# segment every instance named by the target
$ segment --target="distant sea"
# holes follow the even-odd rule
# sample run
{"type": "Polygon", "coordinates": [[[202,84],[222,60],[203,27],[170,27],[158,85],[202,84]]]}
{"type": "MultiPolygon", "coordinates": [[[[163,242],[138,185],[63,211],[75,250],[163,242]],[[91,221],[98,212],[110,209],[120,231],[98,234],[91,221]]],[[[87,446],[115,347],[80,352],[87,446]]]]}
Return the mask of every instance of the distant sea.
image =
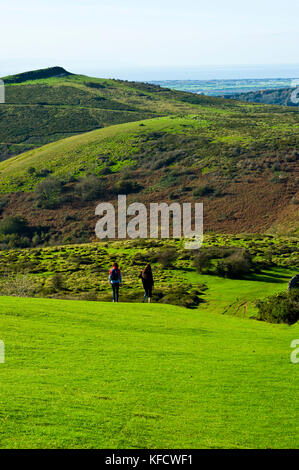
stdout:
{"type": "Polygon", "coordinates": [[[186,67],[166,67],[154,68],[146,70],[144,69],[136,70],[136,74],[143,77],[142,79],[147,81],[160,80],[206,80],[247,79],[282,78],[299,78],[299,64],[293,65],[234,65],[228,66],[224,65],[214,66],[186,67]]]}
{"type": "Polygon", "coordinates": [[[217,65],[195,66],[155,66],[151,67],[137,66],[117,66],[114,64],[103,64],[100,59],[88,60],[67,60],[57,62],[56,60],[51,62],[47,59],[22,59],[16,60],[6,60],[0,59],[0,76],[4,76],[31,70],[59,65],[74,73],[83,74],[96,77],[123,79],[125,80],[148,81],[181,80],[207,80],[248,79],[283,78],[299,78],[299,64],[287,65],[217,65]]]}

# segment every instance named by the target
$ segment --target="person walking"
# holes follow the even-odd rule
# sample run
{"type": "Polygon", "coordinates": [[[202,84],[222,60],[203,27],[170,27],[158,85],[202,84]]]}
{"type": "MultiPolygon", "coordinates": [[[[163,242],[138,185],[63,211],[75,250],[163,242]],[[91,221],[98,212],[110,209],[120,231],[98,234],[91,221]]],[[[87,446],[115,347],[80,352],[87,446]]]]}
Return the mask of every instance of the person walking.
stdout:
{"type": "Polygon", "coordinates": [[[139,276],[142,280],[144,291],[144,297],[143,302],[145,302],[147,298],[149,303],[151,302],[152,292],[152,288],[153,290],[154,283],[151,266],[148,263],[146,266],[141,272],[139,276]]]}
{"type": "Polygon", "coordinates": [[[118,302],[119,294],[119,288],[122,282],[122,275],[117,263],[113,263],[113,265],[109,272],[109,281],[112,287],[113,295],[113,302],[118,302]]]}

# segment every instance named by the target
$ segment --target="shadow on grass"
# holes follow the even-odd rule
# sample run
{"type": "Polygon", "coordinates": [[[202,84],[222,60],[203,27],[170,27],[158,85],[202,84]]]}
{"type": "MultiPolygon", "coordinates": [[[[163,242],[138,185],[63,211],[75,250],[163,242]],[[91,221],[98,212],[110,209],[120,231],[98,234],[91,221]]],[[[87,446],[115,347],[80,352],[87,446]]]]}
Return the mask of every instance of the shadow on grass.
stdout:
{"type": "Polygon", "coordinates": [[[271,272],[263,272],[259,274],[256,273],[246,277],[246,280],[260,282],[283,284],[284,284],[289,280],[291,279],[291,276],[286,274],[271,272]]]}

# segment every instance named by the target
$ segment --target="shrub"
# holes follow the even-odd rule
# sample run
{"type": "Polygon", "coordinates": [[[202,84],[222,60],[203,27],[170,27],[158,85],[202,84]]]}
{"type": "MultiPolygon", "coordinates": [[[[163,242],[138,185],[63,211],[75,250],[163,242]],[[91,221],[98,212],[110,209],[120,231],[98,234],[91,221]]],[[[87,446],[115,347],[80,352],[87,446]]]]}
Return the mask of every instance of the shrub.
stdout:
{"type": "Polygon", "coordinates": [[[99,175],[108,175],[112,173],[112,171],[110,167],[108,166],[103,167],[99,172],[99,175]]]}
{"type": "Polygon", "coordinates": [[[195,294],[187,293],[186,291],[182,290],[176,290],[176,292],[169,293],[162,297],[163,298],[157,302],[162,303],[163,303],[175,305],[187,308],[195,308],[203,301],[195,294]]]}
{"type": "Polygon", "coordinates": [[[272,171],[275,172],[281,171],[281,166],[279,162],[275,162],[272,167],[272,171]]]}
{"type": "Polygon", "coordinates": [[[55,292],[60,291],[65,289],[65,281],[63,276],[59,273],[58,273],[54,275],[49,279],[48,287],[49,285],[50,289],[50,290],[55,292]]]}
{"type": "Polygon", "coordinates": [[[113,192],[116,194],[122,194],[120,193],[127,194],[139,192],[142,188],[139,183],[136,182],[131,180],[121,180],[117,182],[116,182],[113,187],[113,192]]]}
{"type": "Polygon", "coordinates": [[[100,197],[105,193],[106,189],[103,184],[101,180],[95,175],[87,175],[86,177],[82,178],[80,182],[76,186],[76,191],[80,196],[83,201],[89,201],[94,200],[100,197]]]}
{"type": "Polygon", "coordinates": [[[7,277],[1,285],[1,295],[5,295],[21,297],[28,297],[32,296],[36,293],[37,289],[37,284],[30,275],[17,274],[16,276],[12,277],[7,277]]]}
{"type": "Polygon", "coordinates": [[[7,235],[26,235],[30,234],[30,226],[29,228],[28,222],[24,217],[20,216],[8,216],[0,222],[0,234],[7,235]]]}
{"type": "Polygon", "coordinates": [[[53,171],[49,169],[45,168],[46,169],[42,169],[38,171],[35,171],[36,176],[38,177],[42,177],[43,178],[48,177],[52,172],[53,174],[53,171]]]}
{"type": "Polygon", "coordinates": [[[4,209],[8,202],[8,199],[4,197],[2,198],[0,198],[0,214],[2,213],[4,209]]]}
{"type": "Polygon", "coordinates": [[[250,274],[252,266],[251,257],[248,252],[236,252],[228,257],[218,262],[216,266],[216,272],[218,276],[234,279],[241,279],[246,275],[250,274]]]}
{"type": "Polygon", "coordinates": [[[47,209],[55,209],[60,205],[61,201],[62,183],[56,178],[51,176],[46,178],[38,184],[35,191],[35,195],[37,207],[47,209]]]}
{"type": "Polygon", "coordinates": [[[284,292],[271,296],[266,299],[262,301],[261,300],[257,302],[257,306],[259,310],[258,315],[258,319],[272,323],[283,323],[292,324],[296,323],[299,319],[299,289],[295,289],[289,292],[284,292]]]}
{"type": "Polygon", "coordinates": [[[29,167],[27,171],[30,176],[33,176],[36,172],[36,171],[35,167],[29,167]]]}
{"type": "Polygon", "coordinates": [[[211,254],[206,250],[201,249],[196,255],[193,261],[194,266],[196,270],[196,272],[201,273],[203,273],[207,271],[211,268],[212,263],[211,258],[211,254]]]}
{"type": "Polygon", "coordinates": [[[270,181],[274,183],[279,183],[286,182],[288,179],[287,175],[283,173],[278,173],[276,174],[272,177],[270,181]]]}
{"type": "Polygon", "coordinates": [[[214,192],[214,188],[209,185],[201,185],[193,191],[193,196],[198,197],[202,197],[213,193],[214,192]]]}
{"type": "Polygon", "coordinates": [[[16,235],[14,234],[10,234],[12,235],[7,235],[1,240],[6,244],[6,248],[10,249],[15,248],[26,248],[31,246],[31,241],[29,237],[25,236],[26,237],[16,235]]]}
{"type": "Polygon", "coordinates": [[[157,261],[161,264],[163,268],[171,267],[173,266],[173,262],[177,259],[178,255],[177,250],[174,248],[167,248],[156,253],[156,257],[157,261]]]}
{"type": "Polygon", "coordinates": [[[173,289],[165,290],[154,290],[153,295],[153,301],[160,303],[165,303],[180,306],[187,308],[195,308],[204,301],[198,296],[203,295],[203,291],[207,288],[203,284],[199,286],[200,290],[193,289],[192,286],[184,285],[176,285],[173,289]]]}
{"type": "Polygon", "coordinates": [[[158,187],[162,189],[167,188],[176,187],[181,184],[181,175],[174,171],[170,172],[168,168],[167,170],[167,174],[163,176],[160,180],[158,184],[158,187]]]}

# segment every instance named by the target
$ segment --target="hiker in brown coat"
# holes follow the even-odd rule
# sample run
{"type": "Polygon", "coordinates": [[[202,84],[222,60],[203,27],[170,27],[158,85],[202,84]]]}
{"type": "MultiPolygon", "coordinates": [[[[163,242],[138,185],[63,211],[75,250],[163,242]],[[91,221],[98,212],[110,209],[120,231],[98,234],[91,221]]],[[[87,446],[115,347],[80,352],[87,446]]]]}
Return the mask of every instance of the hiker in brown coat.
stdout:
{"type": "Polygon", "coordinates": [[[151,300],[152,294],[152,289],[154,285],[154,282],[151,267],[148,263],[146,266],[141,272],[139,276],[142,280],[143,285],[144,289],[144,297],[143,302],[145,302],[147,297],[150,304],[151,300]]]}

